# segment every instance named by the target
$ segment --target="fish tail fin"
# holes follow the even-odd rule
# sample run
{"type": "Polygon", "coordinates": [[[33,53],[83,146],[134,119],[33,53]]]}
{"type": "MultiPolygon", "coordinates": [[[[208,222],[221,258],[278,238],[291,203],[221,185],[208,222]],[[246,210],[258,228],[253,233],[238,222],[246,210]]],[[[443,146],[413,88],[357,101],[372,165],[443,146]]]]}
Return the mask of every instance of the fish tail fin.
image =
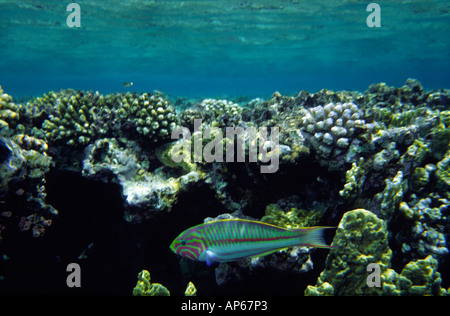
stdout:
{"type": "Polygon", "coordinates": [[[319,226],[315,226],[317,227],[312,227],[297,229],[300,234],[300,244],[303,246],[321,248],[327,248],[329,249],[337,247],[335,246],[329,245],[325,242],[324,233],[327,229],[332,229],[337,227],[319,226]]]}

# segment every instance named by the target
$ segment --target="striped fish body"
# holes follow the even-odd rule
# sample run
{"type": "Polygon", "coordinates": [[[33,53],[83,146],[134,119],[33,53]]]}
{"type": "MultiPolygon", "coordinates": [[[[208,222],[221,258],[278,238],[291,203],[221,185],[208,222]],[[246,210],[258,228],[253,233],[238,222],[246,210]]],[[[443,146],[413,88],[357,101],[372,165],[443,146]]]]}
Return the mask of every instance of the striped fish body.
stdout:
{"type": "Polygon", "coordinates": [[[331,227],[311,227],[292,230],[287,229],[261,222],[238,219],[231,220],[222,220],[205,223],[190,228],[181,233],[172,243],[170,247],[172,251],[186,258],[199,261],[206,261],[208,265],[214,262],[220,262],[233,261],[251,257],[263,256],[284,248],[295,246],[301,246],[327,248],[332,248],[323,241],[323,234],[324,230],[331,227]]]}

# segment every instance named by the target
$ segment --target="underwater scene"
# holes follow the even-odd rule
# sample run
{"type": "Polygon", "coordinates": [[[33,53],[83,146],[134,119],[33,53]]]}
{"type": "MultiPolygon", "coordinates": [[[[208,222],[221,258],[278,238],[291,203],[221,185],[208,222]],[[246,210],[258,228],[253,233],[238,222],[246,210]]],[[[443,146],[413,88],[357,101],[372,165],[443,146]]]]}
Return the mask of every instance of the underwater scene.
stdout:
{"type": "MultiPolygon", "coordinates": [[[[450,3],[443,0],[340,1],[320,0],[185,0],[70,0],[0,0],[0,295],[231,296],[450,296],[450,3]]],[[[267,301],[237,302],[230,309],[267,311],[267,301]]],[[[214,309],[188,301],[180,310],[214,309]]]]}

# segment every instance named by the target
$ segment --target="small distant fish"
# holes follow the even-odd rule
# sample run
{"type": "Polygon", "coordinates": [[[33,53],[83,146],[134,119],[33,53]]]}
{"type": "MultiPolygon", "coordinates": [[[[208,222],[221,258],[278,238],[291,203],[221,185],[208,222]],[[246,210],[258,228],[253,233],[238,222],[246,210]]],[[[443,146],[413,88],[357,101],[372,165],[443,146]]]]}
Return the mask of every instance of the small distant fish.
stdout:
{"type": "Polygon", "coordinates": [[[82,253],[78,256],[78,260],[87,259],[89,254],[90,255],[93,251],[94,244],[93,242],[89,244],[86,249],[82,251],[82,253]]]}
{"type": "Polygon", "coordinates": [[[124,82],[123,85],[125,87],[131,87],[135,84],[132,82],[124,82]]]}
{"type": "Polygon", "coordinates": [[[296,229],[287,229],[262,222],[239,219],[230,219],[209,222],[192,227],[182,232],[172,243],[170,247],[173,252],[186,258],[197,261],[206,261],[208,266],[215,262],[221,262],[234,261],[250,257],[259,257],[267,255],[287,247],[298,246],[325,248],[334,248],[325,243],[323,236],[325,230],[334,227],[311,227],[296,229]]]}

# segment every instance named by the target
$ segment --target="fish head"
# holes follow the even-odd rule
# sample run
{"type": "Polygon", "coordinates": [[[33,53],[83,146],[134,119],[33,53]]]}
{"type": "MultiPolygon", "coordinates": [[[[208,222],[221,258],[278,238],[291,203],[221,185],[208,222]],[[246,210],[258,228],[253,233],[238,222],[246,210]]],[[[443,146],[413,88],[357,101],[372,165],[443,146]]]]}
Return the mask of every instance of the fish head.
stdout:
{"type": "Polygon", "coordinates": [[[205,241],[200,231],[195,227],[193,227],[183,232],[174,239],[169,248],[175,253],[185,258],[197,261],[201,260],[200,257],[206,250],[205,241]]]}

